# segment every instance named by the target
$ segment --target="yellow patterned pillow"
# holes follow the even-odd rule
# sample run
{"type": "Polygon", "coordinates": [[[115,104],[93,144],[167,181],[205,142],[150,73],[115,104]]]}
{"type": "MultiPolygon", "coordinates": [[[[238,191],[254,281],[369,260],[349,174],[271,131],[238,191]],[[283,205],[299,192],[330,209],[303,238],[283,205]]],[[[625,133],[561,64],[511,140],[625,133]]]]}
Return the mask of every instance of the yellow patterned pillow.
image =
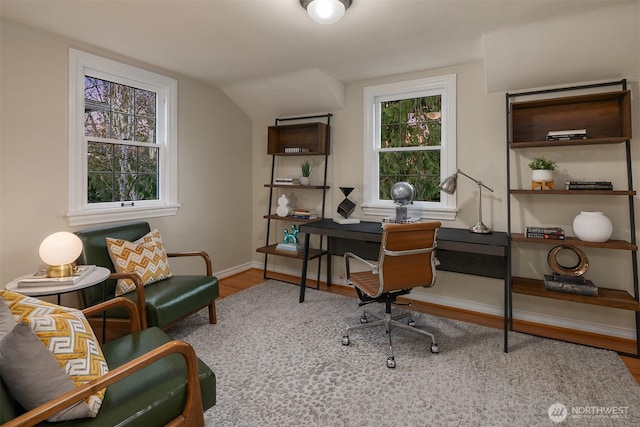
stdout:
{"type": "MultiPolygon", "coordinates": [[[[71,390],[107,373],[108,367],[100,346],[88,322],[81,311],[52,304],[6,290],[1,290],[0,296],[0,374],[14,396],[26,410],[32,409],[71,390]]],[[[81,402],[56,414],[47,420],[54,422],[96,416],[101,406],[106,389],[102,389],[81,402]]]]}
{"type": "MultiPolygon", "coordinates": [[[[146,235],[134,242],[130,242],[122,239],[107,238],[106,241],[109,254],[116,271],[117,272],[137,273],[140,277],[144,285],[150,284],[173,276],[169,269],[168,259],[162,241],[161,236],[158,230],[154,229],[146,235]]],[[[118,296],[135,290],[135,286],[132,280],[126,279],[119,279],[114,295],[118,296]]]]}

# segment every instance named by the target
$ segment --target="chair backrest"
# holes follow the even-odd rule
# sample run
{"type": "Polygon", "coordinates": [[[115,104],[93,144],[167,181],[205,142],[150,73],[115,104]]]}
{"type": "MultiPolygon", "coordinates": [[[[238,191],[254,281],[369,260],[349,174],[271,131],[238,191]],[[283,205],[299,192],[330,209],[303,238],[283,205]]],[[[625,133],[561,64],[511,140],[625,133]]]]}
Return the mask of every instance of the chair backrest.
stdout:
{"type": "MultiPolygon", "coordinates": [[[[106,238],[108,237],[133,241],[137,240],[150,232],[150,225],[146,222],[133,222],[125,224],[108,226],[78,231],[75,233],[81,240],[83,244],[83,250],[78,260],[78,264],[95,265],[108,268],[111,272],[115,272],[106,244],[106,238]]],[[[92,286],[81,291],[84,303],[87,307],[103,301],[104,297],[103,293],[104,291],[102,286],[92,286]]],[[[106,295],[107,299],[113,298],[115,294],[116,280],[107,280],[106,295]]]]}
{"type": "Polygon", "coordinates": [[[379,273],[382,289],[382,293],[421,286],[430,287],[434,285],[436,276],[435,265],[435,251],[437,239],[437,232],[441,222],[426,222],[411,224],[384,224],[379,259],[379,273]]]}

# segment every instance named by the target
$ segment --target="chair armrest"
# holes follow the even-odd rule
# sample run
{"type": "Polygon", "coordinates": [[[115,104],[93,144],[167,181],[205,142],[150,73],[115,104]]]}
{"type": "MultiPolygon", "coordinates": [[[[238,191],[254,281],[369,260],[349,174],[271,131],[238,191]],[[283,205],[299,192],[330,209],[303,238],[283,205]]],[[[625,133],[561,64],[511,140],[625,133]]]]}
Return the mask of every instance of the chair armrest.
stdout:
{"type": "Polygon", "coordinates": [[[118,306],[123,306],[129,311],[130,319],[130,333],[141,331],[141,323],[138,309],[135,303],[129,299],[124,297],[117,297],[112,299],[84,309],[82,310],[83,314],[87,317],[93,316],[118,306]]]}
{"type": "Polygon", "coordinates": [[[136,301],[140,323],[142,329],[147,329],[146,301],[145,303],[144,285],[139,275],[135,273],[128,273],[111,273],[109,277],[111,279],[128,279],[132,280],[136,288],[136,301]]]}
{"type": "Polygon", "coordinates": [[[191,252],[187,252],[167,253],[167,257],[185,257],[198,256],[202,257],[205,263],[206,271],[206,276],[212,276],[212,265],[210,256],[206,252],[202,251],[193,251],[191,252]]]}
{"type": "Polygon", "coordinates": [[[350,259],[356,260],[368,266],[373,274],[378,274],[378,267],[377,263],[367,260],[354,254],[355,253],[347,252],[344,254],[346,273],[346,279],[348,283],[350,279],[350,259]]]}
{"type": "Polygon", "coordinates": [[[110,371],[98,379],[91,381],[29,411],[3,425],[3,427],[13,427],[34,425],[45,420],[49,417],[124,378],[138,371],[171,354],[178,353],[184,357],[187,367],[187,399],[181,414],[166,425],[173,426],[184,425],[191,421],[195,425],[204,425],[202,400],[198,375],[198,366],[195,351],[189,344],[183,341],[175,340],[164,344],[153,350],[110,371]]]}

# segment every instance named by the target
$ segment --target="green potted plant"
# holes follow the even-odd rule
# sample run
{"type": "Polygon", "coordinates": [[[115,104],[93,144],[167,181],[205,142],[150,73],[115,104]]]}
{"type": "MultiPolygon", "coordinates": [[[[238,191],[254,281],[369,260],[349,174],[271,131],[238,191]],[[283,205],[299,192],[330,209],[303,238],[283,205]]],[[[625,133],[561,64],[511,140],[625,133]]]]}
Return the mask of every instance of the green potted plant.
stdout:
{"type": "Polygon", "coordinates": [[[309,185],[310,181],[310,175],[312,171],[313,168],[309,161],[305,160],[301,165],[301,168],[302,176],[299,182],[303,185],[309,185]]]}
{"type": "Polygon", "coordinates": [[[538,185],[537,183],[543,183],[540,188],[548,187],[553,189],[553,183],[551,186],[547,185],[554,182],[553,172],[557,169],[557,164],[555,161],[547,159],[544,156],[536,157],[536,158],[528,164],[529,168],[532,169],[532,188],[535,189],[538,185]]]}

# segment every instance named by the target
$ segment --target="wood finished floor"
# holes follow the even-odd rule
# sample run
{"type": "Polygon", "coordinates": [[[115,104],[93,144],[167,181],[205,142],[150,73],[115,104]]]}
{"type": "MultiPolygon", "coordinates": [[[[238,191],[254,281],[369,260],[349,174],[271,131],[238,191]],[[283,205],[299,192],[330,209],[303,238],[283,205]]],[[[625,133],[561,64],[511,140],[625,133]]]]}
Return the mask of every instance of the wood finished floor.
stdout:
{"type": "MultiPolygon", "coordinates": [[[[574,342],[578,341],[582,344],[605,348],[630,353],[635,353],[635,341],[613,338],[601,335],[583,333],[526,322],[514,321],[514,330],[542,336],[568,340],[574,342]]],[[[503,317],[495,316],[430,304],[418,301],[412,301],[412,309],[425,313],[500,329],[503,329],[503,317]]],[[[264,282],[263,270],[251,269],[233,276],[225,278],[220,280],[220,298],[226,297],[264,282]]],[[[337,285],[328,288],[325,283],[321,282],[319,290],[356,298],[355,289],[337,285]]],[[[620,357],[640,385],[640,359],[620,355],[620,357]]],[[[298,281],[300,278],[273,273],[269,273],[270,277],[279,278],[286,281],[298,281]]]]}

